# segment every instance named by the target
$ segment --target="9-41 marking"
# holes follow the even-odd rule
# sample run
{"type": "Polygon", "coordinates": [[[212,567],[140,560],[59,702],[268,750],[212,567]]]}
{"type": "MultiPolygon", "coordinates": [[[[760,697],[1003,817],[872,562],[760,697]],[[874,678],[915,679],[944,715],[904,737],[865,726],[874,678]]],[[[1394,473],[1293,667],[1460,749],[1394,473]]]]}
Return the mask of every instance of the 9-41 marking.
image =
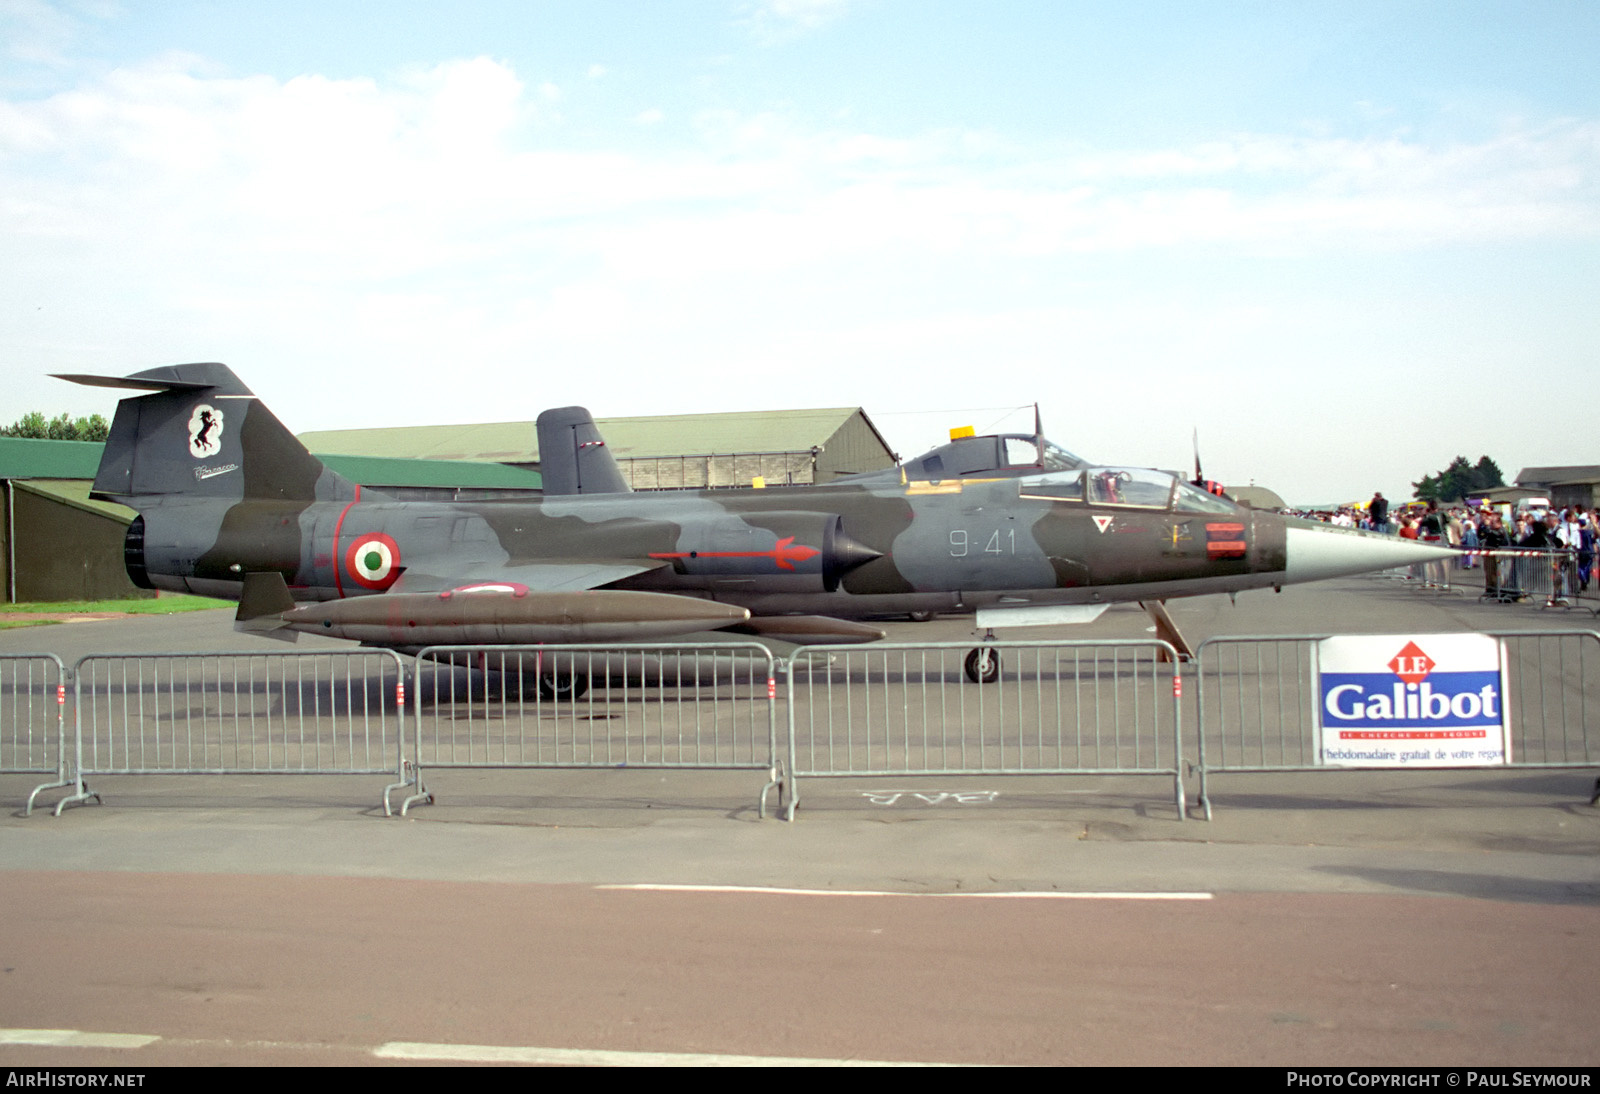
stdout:
{"type": "Polygon", "coordinates": [[[982,553],[996,555],[1015,555],[1015,529],[995,530],[979,550],[976,546],[977,539],[965,530],[958,529],[949,532],[950,557],[965,557],[971,553],[982,553]]]}

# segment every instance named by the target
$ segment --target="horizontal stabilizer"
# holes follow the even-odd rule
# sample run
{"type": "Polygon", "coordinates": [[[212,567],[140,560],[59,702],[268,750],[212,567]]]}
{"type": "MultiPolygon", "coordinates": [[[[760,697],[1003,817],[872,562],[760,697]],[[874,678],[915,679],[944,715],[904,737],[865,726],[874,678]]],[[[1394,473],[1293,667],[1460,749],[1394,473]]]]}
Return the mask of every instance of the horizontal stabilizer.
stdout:
{"type": "Polygon", "coordinates": [[[213,390],[218,394],[249,396],[253,394],[226,365],[211,362],[163,366],[123,377],[82,374],[51,374],[56,378],[87,386],[132,390],[194,392],[213,390]]]}
{"type": "Polygon", "coordinates": [[[209,389],[214,385],[173,380],[147,380],[134,377],[116,377],[82,374],[50,374],[55,378],[86,386],[132,390],[155,391],[169,390],[190,391],[201,391],[209,389]]]}

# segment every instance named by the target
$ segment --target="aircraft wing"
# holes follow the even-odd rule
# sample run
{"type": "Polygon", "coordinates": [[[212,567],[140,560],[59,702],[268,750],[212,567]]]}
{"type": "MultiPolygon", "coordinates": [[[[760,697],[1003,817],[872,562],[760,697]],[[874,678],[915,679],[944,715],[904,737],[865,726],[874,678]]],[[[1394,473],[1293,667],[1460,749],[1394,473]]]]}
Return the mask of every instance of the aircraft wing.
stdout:
{"type": "Polygon", "coordinates": [[[463,588],[496,585],[518,586],[532,593],[572,591],[598,588],[635,575],[664,567],[668,564],[662,560],[543,559],[521,564],[471,566],[448,573],[430,572],[430,568],[445,571],[445,565],[431,568],[427,564],[407,569],[390,589],[390,594],[434,593],[463,588]]]}
{"type": "Polygon", "coordinates": [[[663,593],[602,588],[607,584],[666,565],[665,561],[548,559],[516,565],[447,565],[458,571],[448,576],[428,572],[427,564],[407,571],[382,595],[353,597],[296,607],[279,573],[247,574],[235,627],[258,634],[291,639],[300,631],[385,646],[628,641],[654,640],[724,630],[797,644],[873,642],[886,636],[882,629],[825,617],[807,616],[752,619],[747,609],[702,598],[663,593]]]}

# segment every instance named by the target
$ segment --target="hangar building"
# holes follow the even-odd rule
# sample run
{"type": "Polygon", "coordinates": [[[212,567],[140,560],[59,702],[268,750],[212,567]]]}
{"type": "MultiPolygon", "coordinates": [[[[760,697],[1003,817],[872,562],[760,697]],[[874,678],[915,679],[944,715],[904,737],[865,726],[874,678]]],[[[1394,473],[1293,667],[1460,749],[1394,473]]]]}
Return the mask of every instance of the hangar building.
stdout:
{"type": "Polygon", "coordinates": [[[112,599],[154,595],[134,587],[123,567],[123,539],[134,512],[120,505],[91,500],[88,495],[104,445],[90,442],[0,438],[0,479],[4,488],[3,550],[0,560],[7,602],[112,599]]]}
{"type": "Polygon", "coordinates": [[[1518,492],[1525,494],[1534,492],[1546,494],[1554,507],[1576,506],[1590,509],[1600,503],[1600,465],[1570,465],[1565,466],[1531,467],[1522,469],[1515,478],[1518,492]]]}
{"type": "MultiPolygon", "coordinates": [[[[688,489],[746,486],[758,475],[770,485],[825,483],[840,475],[892,467],[896,461],[887,443],[861,408],[825,408],[596,419],[596,423],[625,479],[636,489],[688,489]]],[[[531,421],[306,432],[299,437],[312,450],[383,458],[496,461],[526,468],[538,467],[536,424],[531,421]]]]}
{"type": "MultiPolygon", "coordinates": [[[[122,599],[154,595],[133,585],[123,567],[123,541],[135,512],[118,504],[93,500],[89,496],[104,445],[98,443],[0,437],[0,497],[4,510],[0,524],[0,583],[8,602],[122,599]]],[[[406,500],[462,500],[537,495],[542,484],[538,473],[493,463],[387,460],[332,455],[320,458],[333,470],[354,482],[406,500]]]]}

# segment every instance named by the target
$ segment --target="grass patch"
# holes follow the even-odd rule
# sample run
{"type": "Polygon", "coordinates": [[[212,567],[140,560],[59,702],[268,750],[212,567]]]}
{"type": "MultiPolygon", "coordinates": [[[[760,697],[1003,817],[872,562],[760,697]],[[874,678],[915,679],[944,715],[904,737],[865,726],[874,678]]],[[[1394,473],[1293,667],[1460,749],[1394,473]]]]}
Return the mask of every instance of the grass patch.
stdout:
{"type": "Polygon", "coordinates": [[[59,620],[7,620],[0,616],[0,630],[13,629],[36,626],[53,625],[57,624],[59,620]]]}
{"type": "Polygon", "coordinates": [[[185,594],[162,597],[120,600],[0,603],[0,614],[15,613],[82,614],[100,612],[116,612],[132,614],[165,614],[230,607],[235,602],[185,594]]]}

